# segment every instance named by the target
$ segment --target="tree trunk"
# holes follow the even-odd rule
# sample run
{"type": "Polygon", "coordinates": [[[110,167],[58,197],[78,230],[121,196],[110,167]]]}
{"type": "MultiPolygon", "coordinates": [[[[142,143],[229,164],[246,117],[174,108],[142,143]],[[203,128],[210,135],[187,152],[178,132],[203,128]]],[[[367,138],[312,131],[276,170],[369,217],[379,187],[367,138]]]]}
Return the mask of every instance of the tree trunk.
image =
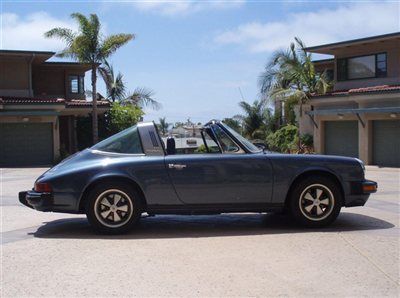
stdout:
{"type": "Polygon", "coordinates": [[[92,106],[93,104],[92,113],[92,124],[93,140],[93,144],[96,144],[98,141],[98,131],[97,102],[97,98],[96,83],[97,77],[96,73],[97,69],[97,65],[96,64],[92,64],[92,74],[91,78],[92,88],[92,106]]]}

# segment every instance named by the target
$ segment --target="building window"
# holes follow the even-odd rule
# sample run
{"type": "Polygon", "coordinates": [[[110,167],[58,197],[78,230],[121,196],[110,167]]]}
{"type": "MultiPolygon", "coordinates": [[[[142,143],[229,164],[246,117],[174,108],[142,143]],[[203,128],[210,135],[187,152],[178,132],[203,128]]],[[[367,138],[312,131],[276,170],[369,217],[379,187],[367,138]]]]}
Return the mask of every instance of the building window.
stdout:
{"type": "Polygon", "coordinates": [[[72,75],[70,76],[69,77],[69,84],[70,90],[69,90],[71,94],[83,94],[84,92],[84,76],[72,75]]]}
{"type": "Polygon", "coordinates": [[[338,81],[369,78],[386,77],[387,71],[387,54],[385,53],[378,54],[348,58],[338,59],[337,62],[337,77],[338,81]]]}
{"type": "Polygon", "coordinates": [[[376,54],[376,76],[379,77],[386,77],[387,73],[387,55],[386,53],[376,54]]]}

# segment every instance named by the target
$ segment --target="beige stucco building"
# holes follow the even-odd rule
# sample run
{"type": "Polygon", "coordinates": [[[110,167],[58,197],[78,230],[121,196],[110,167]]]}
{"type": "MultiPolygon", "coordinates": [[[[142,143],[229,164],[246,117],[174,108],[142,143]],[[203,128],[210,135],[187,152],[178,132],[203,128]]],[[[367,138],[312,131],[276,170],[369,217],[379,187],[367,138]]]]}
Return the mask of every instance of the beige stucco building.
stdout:
{"type": "MultiPolygon", "coordinates": [[[[56,53],[52,52],[32,51],[0,50],[0,167],[11,166],[23,166],[46,165],[53,163],[59,156],[61,150],[71,153],[76,151],[77,147],[76,132],[76,116],[88,116],[92,108],[92,103],[86,100],[84,90],[84,75],[91,67],[85,64],[66,62],[47,62],[56,53]]],[[[100,115],[109,109],[109,101],[99,101],[98,106],[100,115]]]]}
{"type": "Polygon", "coordinates": [[[309,133],[313,135],[315,149],[318,153],[358,157],[366,163],[382,166],[400,166],[400,33],[393,33],[384,35],[306,48],[308,52],[330,55],[334,58],[315,61],[316,70],[322,73],[326,68],[334,81],[333,90],[322,96],[314,96],[304,109],[305,111],[300,118],[299,124],[301,133],[309,133]]]}

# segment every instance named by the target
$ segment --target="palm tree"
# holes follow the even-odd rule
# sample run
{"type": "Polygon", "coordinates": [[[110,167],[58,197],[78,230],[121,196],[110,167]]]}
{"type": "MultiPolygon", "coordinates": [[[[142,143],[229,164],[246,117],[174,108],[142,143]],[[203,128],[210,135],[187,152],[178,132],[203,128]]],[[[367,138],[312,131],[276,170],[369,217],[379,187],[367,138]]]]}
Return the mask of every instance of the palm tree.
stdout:
{"type": "Polygon", "coordinates": [[[311,54],[306,52],[304,43],[300,39],[296,37],[295,42],[291,42],[289,50],[279,50],[274,53],[270,61],[266,66],[264,72],[260,75],[259,82],[261,92],[265,97],[269,97],[275,101],[284,101],[295,100],[300,107],[300,115],[302,112],[302,106],[310,99],[313,94],[325,94],[330,85],[328,80],[326,71],[320,74],[315,71],[312,59],[311,54]]]}
{"type": "Polygon", "coordinates": [[[131,94],[127,96],[127,93],[125,83],[123,80],[123,76],[119,71],[116,77],[115,75],[113,66],[108,63],[106,60],[101,67],[97,68],[99,73],[105,83],[107,90],[107,99],[111,100],[112,102],[119,101],[124,105],[130,104],[138,106],[142,108],[149,106],[155,109],[159,109],[162,105],[153,98],[154,93],[152,90],[145,88],[136,88],[131,94]]]}
{"type": "Polygon", "coordinates": [[[252,105],[244,101],[240,102],[239,105],[242,109],[246,115],[241,116],[242,123],[243,127],[243,131],[246,136],[252,139],[264,139],[266,136],[271,118],[271,111],[267,108],[265,100],[255,100],[252,105]]]}
{"type": "Polygon", "coordinates": [[[113,66],[108,63],[108,61],[105,61],[102,66],[98,67],[98,71],[104,82],[106,86],[107,92],[107,99],[111,100],[112,102],[119,101],[124,99],[126,94],[126,88],[123,80],[123,76],[119,71],[115,77],[113,66]]]}
{"type": "Polygon", "coordinates": [[[164,136],[168,130],[168,129],[170,125],[171,124],[167,122],[165,117],[161,118],[159,118],[159,126],[161,131],[164,136]]]}
{"type": "MultiPolygon", "coordinates": [[[[320,74],[316,72],[312,60],[311,54],[307,53],[305,45],[300,39],[296,37],[294,42],[291,43],[288,50],[279,50],[274,53],[271,59],[267,64],[264,72],[260,75],[259,82],[261,94],[266,98],[270,97],[273,101],[278,102],[296,103],[299,107],[300,116],[302,116],[303,105],[309,101],[313,94],[325,94],[330,86],[326,71],[320,74]]],[[[300,150],[300,132],[298,129],[298,137],[299,141],[298,146],[300,150]]]]}
{"type": "Polygon", "coordinates": [[[71,29],[58,27],[52,29],[45,33],[45,37],[52,38],[58,38],[66,42],[66,48],[57,54],[58,57],[68,57],[76,60],[82,63],[87,63],[91,65],[91,77],[92,91],[93,109],[92,113],[93,129],[93,142],[97,144],[98,138],[97,100],[96,92],[97,72],[98,65],[104,62],[109,57],[119,48],[134,38],[134,34],[116,34],[103,37],[100,32],[101,26],[100,22],[96,14],[91,14],[87,17],[79,13],[74,13],[70,15],[78,24],[79,31],[74,33],[71,29]]]}

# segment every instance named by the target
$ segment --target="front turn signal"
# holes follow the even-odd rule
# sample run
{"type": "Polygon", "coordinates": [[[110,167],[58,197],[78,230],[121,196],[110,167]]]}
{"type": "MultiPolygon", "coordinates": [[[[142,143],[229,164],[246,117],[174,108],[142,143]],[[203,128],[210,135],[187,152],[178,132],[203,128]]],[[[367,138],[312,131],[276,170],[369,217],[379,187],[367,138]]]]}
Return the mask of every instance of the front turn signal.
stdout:
{"type": "Polygon", "coordinates": [[[375,184],[364,184],[362,187],[364,193],[372,193],[377,191],[377,185],[375,184]]]}
{"type": "Polygon", "coordinates": [[[34,190],[37,192],[46,192],[48,193],[52,192],[52,189],[50,184],[48,183],[37,183],[39,182],[35,183],[34,190]]]}

